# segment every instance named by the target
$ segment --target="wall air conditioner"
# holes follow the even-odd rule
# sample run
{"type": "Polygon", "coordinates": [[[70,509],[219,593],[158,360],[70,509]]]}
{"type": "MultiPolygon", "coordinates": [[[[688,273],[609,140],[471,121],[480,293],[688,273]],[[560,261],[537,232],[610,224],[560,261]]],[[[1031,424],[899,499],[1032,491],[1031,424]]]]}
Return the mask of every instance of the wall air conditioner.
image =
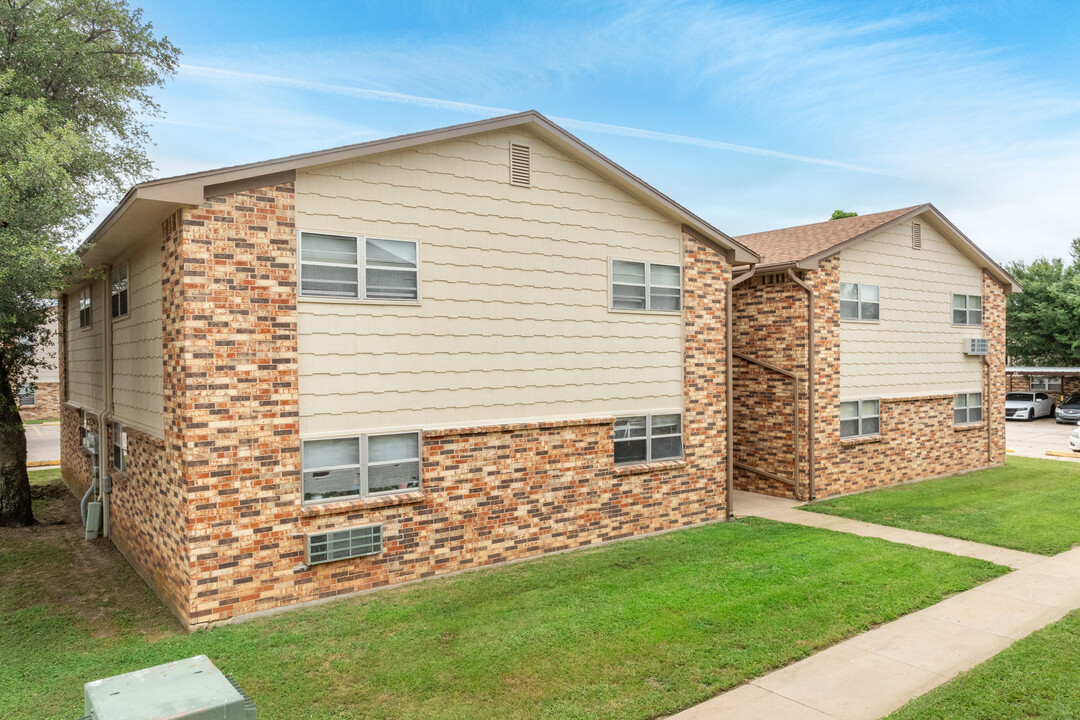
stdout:
{"type": "Polygon", "coordinates": [[[964,341],[964,354],[972,356],[984,356],[988,354],[989,348],[989,340],[985,338],[966,338],[964,341]]]}
{"type": "Polygon", "coordinates": [[[371,525],[316,533],[307,535],[306,562],[308,566],[329,562],[382,553],[383,525],[371,525]]]}

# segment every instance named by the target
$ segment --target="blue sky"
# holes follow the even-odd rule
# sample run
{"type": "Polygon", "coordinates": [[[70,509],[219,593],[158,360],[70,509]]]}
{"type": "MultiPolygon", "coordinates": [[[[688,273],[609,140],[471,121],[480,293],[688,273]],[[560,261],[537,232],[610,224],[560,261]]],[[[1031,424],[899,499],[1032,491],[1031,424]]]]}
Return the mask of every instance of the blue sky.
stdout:
{"type": "Polygon", "coordinates": [[[1080,233],[1080,7],[1068,2],[679,2],[675,0],[620,2],[281,2],[250,3],[157,0],[140,3],[157,28],[184,51],[181,71],[156,95],[167,117],[153,122],[155,175],[166,176],[374,139],[528,109],[538,110],[731,235],[824,220],[838,207],[868,213],[930,201],[999,261],[1065,254],[1068,240],[1080,233]]]}

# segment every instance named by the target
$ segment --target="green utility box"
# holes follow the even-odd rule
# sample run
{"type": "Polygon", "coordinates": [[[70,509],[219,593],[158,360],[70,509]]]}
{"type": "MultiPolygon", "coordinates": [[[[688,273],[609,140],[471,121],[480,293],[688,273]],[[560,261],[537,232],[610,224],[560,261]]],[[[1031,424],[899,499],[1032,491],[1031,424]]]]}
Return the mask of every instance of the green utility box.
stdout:
{"type": "Polygon", "coordinates": [[[84,687],[85,720],[257,720],[254,702],[204,655],[87,683],[84,687]]]}

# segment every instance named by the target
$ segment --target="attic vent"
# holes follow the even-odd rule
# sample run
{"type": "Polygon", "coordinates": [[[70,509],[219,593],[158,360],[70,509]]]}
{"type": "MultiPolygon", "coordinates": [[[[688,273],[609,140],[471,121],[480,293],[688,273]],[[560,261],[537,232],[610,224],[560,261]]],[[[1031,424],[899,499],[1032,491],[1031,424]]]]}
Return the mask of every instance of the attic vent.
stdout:
{"type": "Polygon", "coordinates": [[[912,228],[912,247],[915,249],[922,249],[921,228],[921,224],[917,223],[913,223],[912,228]]]}
{"type": "Polygon", "coordinates": [[[786,283],[788,279],[787,273],[774,273],[772,274],[767,274],[760,276],[760,281],[761,285],[774,285],[786,283]]]}
{"type": "Polygon", "coordinates": [[[518,186],[527,187],[531,187],[531,160],[530,149],[527,145],[510,144],[510,183],[518,186]]]}
{"type": "Polygon", "coordinates": [[[371,525],[327,532],[308,534],[307,542],[306,564],[311,565],[382,553],[382,525],[371,525]]]}

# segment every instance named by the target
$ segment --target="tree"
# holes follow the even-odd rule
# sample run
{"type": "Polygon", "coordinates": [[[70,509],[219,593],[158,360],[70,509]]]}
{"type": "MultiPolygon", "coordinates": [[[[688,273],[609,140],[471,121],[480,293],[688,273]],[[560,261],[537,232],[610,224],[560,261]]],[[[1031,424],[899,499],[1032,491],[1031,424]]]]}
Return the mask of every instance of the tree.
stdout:
{"type": "Polygon", "coordinates": [[[40,367],[35,348],[48,341],[55,310],[52,298],[81,268],[74,246],[99,199],[116,199],[126,186],[145,177],[152,168],[144,149],[149,137],[144,119],[161,114],[150,92],[176,70],[179,51],[165,38],[155,38],[152,25],[123,0],[0,0],[0,526],[33,524],[26,464],[26,441],[17,401],[18,388],[40,367]]]}
{"type": "Polygon", "coordinates": [[[1027,365],[1070,366],[1080,364],[1080,244],[1080,238],[1075,238],[1070,245],[1071,263],[1061,259],[1039,258],[1029,264],[1018,260],[1005,267],[1023,288],[1023,293],[1008,295],[1006,352],[1012,362],[1027,365]]]}
{"type": "Polygon", "coordinates": [[[835,220],[858,216],[858,213],[854,211],[848,211],[837,209],[832,214],[829,220],[835,220]]]}

